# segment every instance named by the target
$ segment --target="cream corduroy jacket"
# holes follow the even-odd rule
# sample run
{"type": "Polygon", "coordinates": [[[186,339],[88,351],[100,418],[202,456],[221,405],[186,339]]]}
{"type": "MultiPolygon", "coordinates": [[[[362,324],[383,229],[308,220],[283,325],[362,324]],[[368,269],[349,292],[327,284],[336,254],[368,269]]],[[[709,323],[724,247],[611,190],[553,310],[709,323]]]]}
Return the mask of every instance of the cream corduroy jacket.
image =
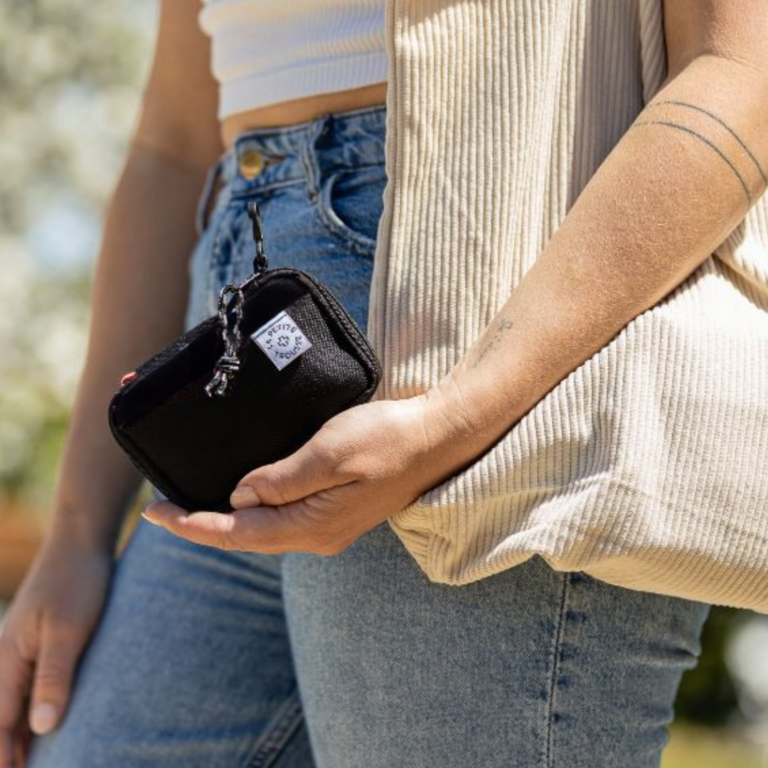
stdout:
{"type": "MultiPolygon", "coordinates": [[[[619,586],[768,611],[768,200],[764,195],[726,241],[666,298],[627,324],[614,339],[554,387],[485,454],[393,516],[389,523],[430,580],[458,586],[486,577],[540,555],[557,570],[579,570],[619,586]]],[[[372,279],[368,334],[383,363],[384,377],[373,399],[409,397],[433,385],[455,365],[499,310],[563,220],[576,197],[667,75],[661,0],[385,0],[388,73],[386,160],[388,176],[372,279]]]]}

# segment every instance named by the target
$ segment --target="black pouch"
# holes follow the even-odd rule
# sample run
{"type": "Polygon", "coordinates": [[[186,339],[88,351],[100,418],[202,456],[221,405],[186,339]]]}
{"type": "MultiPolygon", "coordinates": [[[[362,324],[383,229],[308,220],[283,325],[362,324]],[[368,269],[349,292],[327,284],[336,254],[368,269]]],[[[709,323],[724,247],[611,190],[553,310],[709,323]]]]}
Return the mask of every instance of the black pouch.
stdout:
{"type": "Polygon", "coordinates": [[[302,270],[285,267],[270,269],[264,253],[259,209],[254,200],[248,204],[256,246],[254,273],[238,285],[226,284],[220,291],[218,313],[190,329],[121,379],[121,386],[112,397],[108,411],[109,426],[116,440],[144,476],[170,500],[187,510],[233,511],[228,499],[237,482],[249,471],[289,455],[313,436],[323,423],[341,411],[370,400],[381,378],[381,365],[361,329],[327,287],[302,270]]]}

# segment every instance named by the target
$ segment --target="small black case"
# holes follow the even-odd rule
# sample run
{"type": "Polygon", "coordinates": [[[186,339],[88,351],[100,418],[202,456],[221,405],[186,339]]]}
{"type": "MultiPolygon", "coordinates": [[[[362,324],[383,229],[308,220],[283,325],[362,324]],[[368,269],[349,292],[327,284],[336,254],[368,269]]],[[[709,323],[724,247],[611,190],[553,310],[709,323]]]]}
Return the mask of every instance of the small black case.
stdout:
{"type": "Polygon", "coordinates": [[[220,291],[218,314],[191,328],[124,377],[110,402],[108,416],[111,433],[142,474],[171,501],[188,510],[233,511],[228,499],[237,482],[252,469],[290,455],[313,436],[325,421],[344,410],[371,399],[381,379],[381,365],[363,332],[329,289],[303,270],[285,267],[268,269],[264,253],[258,205],[252,201],[247,208],[253,222],[256,251],[253,274],[237,286],[228,283],[220,291]]]}

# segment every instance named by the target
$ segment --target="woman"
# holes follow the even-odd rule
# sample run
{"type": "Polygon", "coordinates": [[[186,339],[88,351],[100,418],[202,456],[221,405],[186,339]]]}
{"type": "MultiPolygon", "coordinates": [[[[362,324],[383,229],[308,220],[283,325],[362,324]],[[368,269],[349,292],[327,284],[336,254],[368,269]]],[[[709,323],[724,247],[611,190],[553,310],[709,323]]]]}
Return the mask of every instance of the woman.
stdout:
{"type": "MultiPolygon", "coordinates": [[[[578,573],[558,573],[539,557],[457,589],[429,582],[385,521],[426,489],[482,453],[531,403],[521,399],[507,412],[510,382],[502,376],[507,322],[497,322],[439,388],[407,398],[369,403],[343,415],[279,467],[245,477],[233,516],[185,513],[158,496],[113,568],[112,553],[121,519],[140,482],[100,418],[121,374],[214,310],[219,286],[247,275],[251,255],[244,199],[258,199],[270,266],[297,265],[327,281],[363,328],[385,184],[385,86],[375,50],[365,68],[355,68],[350,51],[381,43],[381,6],[361,2],[331,3],[336,23],[312,27],[325,57],[348,63],[314,78],[290,77],[292,46],[323,5],[214,2],[200,19],[214,38],[214,70],[223,81],[219,123],[206,39],[198,28],[196,2],[163,2],[156,54],[139,124],[110,208],[94,283],[91,341],[60,473],[55,515],[45,545],[9,611],[0,652],[0,765],[24,765],[27,717],[37,734],[27,763],[31,768],[109,766],[465,766],[658,766],[681,673],[695,663],[706,604],[619,588],[578,573]],[[228,87],[237,72],[263,73],[287,50],[273,71],[282,102],[264,77],[259,87],[228,87]],[[273,51],[268,62],[247,54],[252,49],[273,51]],[[339,42],[349,31],[357,47],[339,42]]],[[[759,0],[741,4],[737,14],[726,0],[666,2],[668,66],[692,92],[737,83],[747,106],[766,89],[758,30],[766,19],[759,0]]],[[[707,169],[707,179],[727,210],[688,206],[669,224],[702,232],[695,256],[744,212],[726,168],[707,169]],[[719,215],[715,233],[707,219],[719,215]]],[[[563,297],[545,292],[555,276],[544,264],[516,290],[511,315],[531,333],[563,297]]],[[[619,232],[619,223],[585,205],[567,223],[575,243],[596,230],[619,232]]],[[[645,278],[643,302],[694,266],[658,250],[656,284],[645,278]]],[[[627,321],[624,308],[599,315],[591,348],[627,321]]],[[[579,363],[571,352],[534,370],[529,380],[546,381],[579,363]]],[[[761,160],[768,151],[747,108],[737,116],[761,160]]],[[[636,130],[613,167],[657,139],[636,130]]],[[[632,294],[632,269],[601,270],[632,294]]],[[[616,194],[618,181],[604,173],[589,193],[616,194]]],[[[660,219],[660,204],[643,190],[649,228],[660,219]]],[[[681,168],[671,166],[661,201],[675,195],[681,168]]],[[[552,35],[554,15],[519,34],[552,35]]],[[[575,31],[578,41],[599,30],[575,31]]],[[[473,4],[444,6],[470,12],[473,4]]]]}

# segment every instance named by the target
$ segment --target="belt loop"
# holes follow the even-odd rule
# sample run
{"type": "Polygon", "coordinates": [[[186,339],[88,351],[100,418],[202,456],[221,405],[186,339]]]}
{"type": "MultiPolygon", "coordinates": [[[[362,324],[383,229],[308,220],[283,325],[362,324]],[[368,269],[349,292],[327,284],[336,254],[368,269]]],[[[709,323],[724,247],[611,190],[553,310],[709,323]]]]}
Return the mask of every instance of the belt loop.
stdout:
{"type": "Polygon", "coordinates": [[[320,116],[312,123],[306,143],[301,147],[301,159],[307,180],[309,200],[313,201],[318,197],[321,172],[317,158],[316,145],[317,139],[328,131],[332,115],[329,113],[320,116]]]}
{"type": "Polygon", "coordinates": [[[221,157],[214,165],[209,168],[206,177],[204,184],[198,203],[195,220],[195,229],[198,237],[202,236],[206,223],[205,219],[208,208],[214,187],[222,167],[224,157],[221,157]]]}

